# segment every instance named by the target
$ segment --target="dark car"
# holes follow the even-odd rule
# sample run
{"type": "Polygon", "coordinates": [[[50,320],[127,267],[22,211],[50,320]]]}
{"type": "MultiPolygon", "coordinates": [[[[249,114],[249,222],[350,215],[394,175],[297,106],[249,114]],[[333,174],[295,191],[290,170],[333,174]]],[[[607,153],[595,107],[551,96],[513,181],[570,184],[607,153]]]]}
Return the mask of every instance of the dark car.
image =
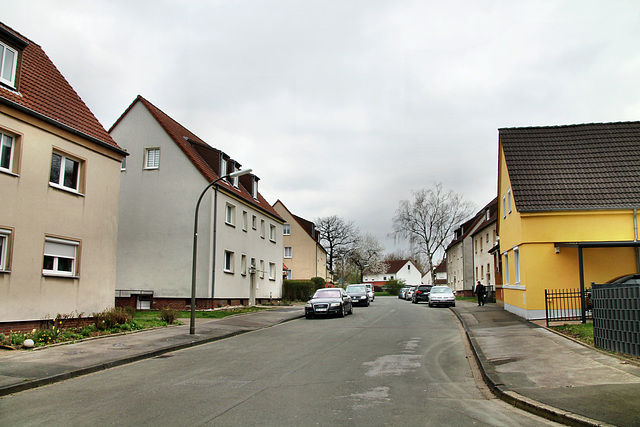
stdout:
{"type": "Polygon", "coordinates": [[[412,296],[412,303],[417,303],[420,301],[428,301],[429,294],[432,287],[431,285],[419,285],[415,290],[412,296]]]}
{"type": "Polygon", "coordinates": [[[617,277],[608,281],[607,283],[616,284],[640,284],[640,274],[629,274],[623,276],[617,277]]]}
{"type": "Polygon", "coordinates": [[[351,284],[353,285],[348,285],[346,289],[346,293],[350,296],[353,305],[357,305],[370,306],[370,299],[367,290],[366,286],[363,284],[351,284]]]}
{"type": "Polygon", "coordinates": [[[342,317],[353,312],[351,297],[341,288],[325,288],[321,289],[318,289],[310,300],[306,303],[305,310],[305,317],[308,319],[318,315],[324,316],[335,315],[342,317]]]}

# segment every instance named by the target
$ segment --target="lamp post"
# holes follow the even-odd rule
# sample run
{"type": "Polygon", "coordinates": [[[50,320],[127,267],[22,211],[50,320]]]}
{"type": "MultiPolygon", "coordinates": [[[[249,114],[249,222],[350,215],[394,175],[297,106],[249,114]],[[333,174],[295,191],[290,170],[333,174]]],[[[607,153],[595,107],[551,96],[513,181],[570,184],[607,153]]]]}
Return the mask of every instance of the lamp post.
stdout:
{"type": "MultiPolygon", "coordinates": [[[[196,294],[196,278],[197,256],[197,243],[198,225],[199,209],[201,201],[208,190],[220,181],[224,179],[238,177],[252,172],[252,169],[247,169],[234,172],[221,177],[210,183],[202,192],[198,199],[195,209],[193,241],[192,274],[191,300],[190,323],[190,329],[189,333],[192,335],[195,334],[195,316],[196,294]]],[[[214,210],[213,227],[214,234],[213,257],[213,262],[215,263],[216,256],[215,251],[215,237],[217,214],[217,188],[215,188],[214,210]]],[[[212,282],[215,282],[215,270],[213,273],[212,282]]]]}

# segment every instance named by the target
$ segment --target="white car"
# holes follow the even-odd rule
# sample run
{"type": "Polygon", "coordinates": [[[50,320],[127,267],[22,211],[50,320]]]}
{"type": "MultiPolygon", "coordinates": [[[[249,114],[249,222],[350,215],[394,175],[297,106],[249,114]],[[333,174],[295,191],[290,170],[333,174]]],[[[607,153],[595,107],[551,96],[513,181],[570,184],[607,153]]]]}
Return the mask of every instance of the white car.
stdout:
{"type": "Polygon", "coordinates": [[[367,293],[370,299],[370,301],[373,301],[375,298],[375,293],[373,289],[373,285],[369,284],[365,284],[365,286],[367,289],[367,293]]]}
{"type": "Polygon", "coordinates": [[[455,296],[452,291],[448,286],[442,285],[437,286],[433,286],[430,291],[428,298],[428,303],[429,307],[433,307],[435,305],[441,305],[455,307],[455,296]]]}

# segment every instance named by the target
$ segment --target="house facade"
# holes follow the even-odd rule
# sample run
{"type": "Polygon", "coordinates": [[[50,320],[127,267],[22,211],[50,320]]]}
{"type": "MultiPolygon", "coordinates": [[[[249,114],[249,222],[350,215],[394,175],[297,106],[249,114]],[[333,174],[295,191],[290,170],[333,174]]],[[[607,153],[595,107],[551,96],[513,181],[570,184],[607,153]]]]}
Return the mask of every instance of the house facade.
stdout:
{"type": "Polygon", "coordinates": [[[498,219],[499,249],[502,259],[504,302],[505,309],[528,319],[545,318],[545,289],[579,289],[581,285],[588,287],[591,282],[602,283],[616,276],[639,271],[638,252],[637,211],[640,201],[640,122],[620,122],[559,126],[499,129],[498,198],[500,206],[498,219]]]}
{"type": "Polygon", "coordinates": [[[327,265],[327,255],[326,251],[318,241],[319,235],[315,228],[314,223],[291,213],[281,200],[277,200],[273,207],[280,217],[285,221],[283,225],[283,249],[284,263],[286,267],[285,272],[285,278],[291,280],[308,280],[314,277],[320,277],[327,280],[328,276],[327,265]]]}
{"type": "Polygon", "coordinates": [[[497,212],[498,208],[497,197],[478,213],[481,218],[471,236],[473,243],[473,259],[475,283],[479,282],[483,284],[488,294],[489,300],[493,300],[497,293],[497,270],[494,255],[490,252],[497,242],[497,212]]]}
{"type": "Polygon", "coordinates": [[[483,211],[464,223],[454,231],[454,237],[446,249],[447,269],[447,284],[456,294],[466,296],[472,296],[475,282],[473,250],[473,240],[472,236],[482,219],[483,211]]]}
{"type": "Polygon", "coordinates": [[[0,61],[3,65],[0,80],[0,199],[3,207],[0,211],[0,332],[37,329],[41,321],[54,318],[59,314],[71,318],[88,317],[114,305],[118,200],[120,166],[126,154],[114,141],[47,56],[40,46],[0,22],[0,61]]]}
{"type": "Polygon", "coordinates": [[[435,275],[435,282],[433,282],[432,275],[428,272],[424,275],[422,279],[422,283],[429,285],[447,285],[447,261],[445,257],[434,269],[435,275]]]}
{"type": "Polygon", "coordinates": [[[363,283],[371,283],[375,286],[383,286],[388,280],[404,280],[405,284],[410,285],[422,284],[422,274],[414,262],[410,260],[393,260],[383,262],[385,267],[382,273],[372,274],[365,272],[363,279],[363,283]]]}
{"type": "MultiPolygon", "coordinates": [[[[117,303],[123,305],[134,305],[139,308],[155,308],[170,306],[180,310],[190,307],[195,211],[196,203],[204,189],[218,179],[241,169],[241,165],[225,153],[212,147],[139,95],[111,128],[109,133],[130,155],[121,172],[121,181],[117,259],[117,303]]],[[[284,221],[258,191],[258,176],[250,174],[221,180],[204,194],[199,208],[196,269],[196,304],[198,308],[212,308],[223,305],[248,305],[281,297],[283,256],[282,231],[284,221]]]]}

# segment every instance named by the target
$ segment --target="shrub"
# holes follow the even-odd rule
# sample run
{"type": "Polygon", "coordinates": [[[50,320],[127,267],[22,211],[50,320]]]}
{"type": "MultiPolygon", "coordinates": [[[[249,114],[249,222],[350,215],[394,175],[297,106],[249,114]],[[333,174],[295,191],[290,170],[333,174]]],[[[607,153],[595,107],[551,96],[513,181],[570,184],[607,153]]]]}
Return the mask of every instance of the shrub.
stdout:
{"type": "Polygon", "coordinates": [[[392,295],[398,295],[399,292],[401,288],[405,286],[405,281],[403,280],[391,280],[386,282],[385,287],[388,293],[392,295]]]}
{"type": "Polygon", "coordinates": [[[121,307],[116,307],[104,310],[102,312],[93,314],[94,322],[95,325],[98,330],[103,330],[112,329],[118,325],[123,325],[131,321],[133,317],[131,314],[131,310],[121,307]]]}
{"type": "Polygon", "coordinates": [[[289,280],[284,280],[283,285],[283,292],[282,299],[293,301],[307,301],[309,297],[313,294],[314,290],[314,285],[311,281],[289,280]]]}
{"type": "Polygon", "coordinates": [[[164,321],[168,324],[173,324],[175,321],[177,317],[177,312],[175,309],[171,308],[162,308],[160,311],[159,315],[160,319],[164,321]]]}
{"type": "Polygon", "coordinates": [[[314,291],[318,289],[323,288],[326,286],[326,280],[320,277],[314,277],[310,279],[310,280],[313,285],[313,289],[314,291]]]}

